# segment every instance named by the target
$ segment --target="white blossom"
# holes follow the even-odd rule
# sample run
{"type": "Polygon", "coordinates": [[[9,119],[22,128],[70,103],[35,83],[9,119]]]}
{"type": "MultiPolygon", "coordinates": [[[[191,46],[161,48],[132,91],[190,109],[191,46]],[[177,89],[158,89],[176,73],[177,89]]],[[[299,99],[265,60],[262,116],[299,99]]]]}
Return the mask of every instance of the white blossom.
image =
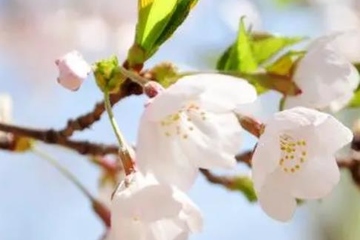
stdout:
{"type": "Polygon", "coordinates": [[[251,85],[241,79],[229,76],[217,74],[200,74],[184,77],[164,91],[157,95],[147,106],[142,116],[139,131],[137,149],[137,163],[142,172],[151,172],[161,181],[173,184],[184,190],[190,189],[198,173],[198,168],[233,168],[236,164],[234,156],[238,151],[241,143],[241,128],[233,111],[238,105],[249,103],[256,99],[256,91],[251,85]]]}
{"type": "Polygon", "coordinates": [[[59,74],[58,81],[62,86],[70,90],[74,91],[78,90],[83,82],[91,72],[91,68],[89,64],[85,61],[80,53],[76,51],[71,51],[55,61],[56,64],[59,70],[59,74]]]}
{"type": "Polygon", "coordinates": [[[116,240],[184,240],[188,239],[189,233],[198,232],[202,230],[202,219],[200,211],[192,201],[187,196],[187,195],[176,188],[165,184],[159,184],[153,176],[149,175],[144,176],[138,172],[126,177],[117,190],[112,201],[111,214],[111,230],[109,239],[116,240]]]}
{"type": "Polygon", "coordinates": [[[326,109],[335,112],[344,107],[351,99],[359,83],[360,79],[359,75],[355,67],[341,55],[339,55],[332,45],[331,42],[335,36],[327,36],[318,39],[311,44],[306,54],[298,63],[293,78],[298,87],[301,89],[302,93],[296,96],[288,96],[285,102],[285,108],[289,108],[297,106],[301,106],[323,110],[326,109]]]}
{"type": "Polygon", "coordinates": [[[351,131],[331,115],[302,107],[292,108],[275,114],[273,118],[268,122],[264,131],[260,138],[252,158],[253,167],[252,171],[255,189],[257,193],[260,205],[269,216],[281,221],[288,221],[292,216],[296,207],[296,199],[318,199],[323,197],[330,193],[339,180],[339,170],[334,156],[335,152],[351,141],[353,136],[351,131]]]}

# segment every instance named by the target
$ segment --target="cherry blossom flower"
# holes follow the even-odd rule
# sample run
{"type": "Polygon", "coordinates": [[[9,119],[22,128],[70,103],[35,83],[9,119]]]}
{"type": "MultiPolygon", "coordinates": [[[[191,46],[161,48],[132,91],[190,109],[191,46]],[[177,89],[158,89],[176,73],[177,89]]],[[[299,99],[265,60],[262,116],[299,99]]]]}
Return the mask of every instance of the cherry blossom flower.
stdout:
{"type": "Polygon", "coordinates": [[[200,211],[192,201],[187,196],[187,195],[176,188],[165,184],[159,184],[153,176],[149,175],[144,176],[138,172],[126,177],[117,190],[114,196],[111,209],[112,221],[112,225],[109,239],[116,240],[126,239],[127,240],[187,240],[189,233],[201,231],[202,227],[202,219],[200,211]]]}
{"type": "Polygon", "coordinates": [[[233,168],[236,164],[234,156],[238,151],[241,143],[241,128],[233,111],[238,105],[253,102],[256,98],[256,91],[251,85],[241,79],[229,76],[217,74],[198,74],[184,77],[156,96],[147,106],[142,116],[139,131],[137,147],[137,162],[139,169],[143,172],[152,172],[158,180],[173,184],[184,190],[188,190],[195,180],[198,173],[198,168],[233,168]]]}
{"type": "Polygon", "coordinates": [[[334,156],[335,152],[351,141],[353,136],[351,131],[331,115],[314,110],[301,107],[295,108],[276,113],[266,126],[264,131],[259,140],[252,159],[253,167],[252,175],[254,182],[254,186],[257,193],[260,205],[267,214],[275,219],[282,221],[288,221],[292,216],[296,207],[296,199],[318,199],[327,195],[339,181],[339,170],[334,156]]]}
{"type": "Polygon", "coordinates": [[[320,38],[313,42],[310,46],[306,55],[299,62],[296,68],[293,78],[295,82],[302,91],[302,93],[296,96],[288,96],[285,102],[285,107],[286,109],[297,106],[301,106],[324,110],[328,108],[331,111],[336,112],[345,106],[351,99],[359,83],[360,79],[359,75],[355,67],[341,55],[340,56],[331,44],[335,36],[334,35],[320,38]]]}
{"type": "Polygon", "coordinates": [[[78,90],[83,82],[91,72],[91,68],[89,64],[85,61],[80,53],[76,51],[71,51],[65,55],[55,61],[56,64],[59,70],[59,76],[57,80],[59,84],[68,89],[74,91],[78,90]]]}

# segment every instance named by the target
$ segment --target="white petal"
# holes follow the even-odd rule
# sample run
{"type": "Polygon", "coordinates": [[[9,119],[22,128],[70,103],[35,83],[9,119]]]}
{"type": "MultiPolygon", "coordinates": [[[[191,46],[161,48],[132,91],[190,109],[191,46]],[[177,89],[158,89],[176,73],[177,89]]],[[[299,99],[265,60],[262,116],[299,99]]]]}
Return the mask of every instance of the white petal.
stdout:
{"type": "Polygon", "coordinates": [[[321,122],[316,129],[315,128],[319,141],[319,146],[317,146],[319,152],[323,151],[326,153],[334,154],[337,151],[352,141],[353,137],[352,131],[331,115],[326,114],[322,113],[322,114],[326,115],[326,119],[321,122]]]}
{"type": "Polygon", "coordinates": [[[115,240],[121,239],[134,240],[147,240],[145,233],[146,229],[143,223],[139,222],[135,222],[131,219],[123,218],[121,216],[121,212],[112,212],[111,219],[111,227],[110,238],[108,239],[115,240]]]}
{"type": "Polygon", "coordinates": [[[244,80],[243,79],[221,74],[197,74],[183,77],[165,91],[157,96],[148,107],[146,115],[149,119],[158,120],[178,110],[185,104],[192,101],[198,102],[203,108],[213,111],[227,111],[235,109],[237,106],[255,101],[257,96],[255,88],[244,80]]]}
{"type": "Polygon", "coordinates": [[[329,105],[329,110],[331,113],[335,113],[339,111],[345,107],[347,106],[347,105],[353,97],[354,95],[354,93],[349,91],[349,93],[348,94],[341,97],[336,100],[332,101],[329,105]]]}
{"type": "Polygon", "coordinates": [[[173,184],[183,190],[188,190],[193,184],[198,173],[198,168],[189,161],[182,148],[179,147],[177,140],[164,135],[160,128],[160,124],[155,122],[150,122],[145,118],[143,117],[140,124],[136,153],[136,158],[139,169],[145,173],[153,173],[160,182],[173,184]]]}
{"type": "Polygon", "coordinates": [[[180,87],[196,87],[206,89],[201,95],[201,106],[208,110],[217,112],[222,111],[234,110],[239,105],[253,102],[257,99],[257,94],[255,88],[251,85],[244,79],[231,76],[227,75],[217,74],[199,74],[195,75],[192,75],[181,78],[178,82],[180,87]]]}
{"type": "MultiPolygon", "coordinates": [[[[211,169],[212,168],[233,168],[236,164],[235,155],[239,150],[241,142],[241,128],[234,114],[230,113],[226,114],[212,114],[208,112],[206,114],[206,120],[204,120],[200,117],[195,115],[191,116],[192,122],[194,126],[193,130],[187,133],[187,139],[178,138],[179,144],[182,148],[189,161],[193,161],[195,165],[201,168],[211,169]]],[[[184,118],[183,125],[188,124],[184,118]]]]}
{"type": "Polygon", "coordinates": [[[296,200],[289,194],[288,189],[289,187],[286,180],[284,182],[284,176],[279,170],[275,172],[269,176],[266,180],[266,182],[263,186],[258,194],[259,203],[264,211],[271,217],[279,221],[283,221],[284,222],[290,220],[292,217],[296,208],[296,200]]]}
{"type": "Polygon", "coordinates": [[[334,156],[328,155],[319,156],[310,158],[308,165],[307,163],[303,169],[294,174],[292,174],[293,176],[292,196],[297,198],[304,199],[317,199],[322,198],[329,194],[335,186],[336,186],[340,179],[340,174],[339,169],[335,160],[334,156]]]}
{"type": "Polygon", "coordinates": [[[174,192],[174,198],[178,201],[182,203],[182,207],[183,207],[180,213],[179,217],[182,221],[186,223],[186,228],[184,228],[185,231],[189,231],[193,233],[202,231],[203,226],[203,222],[202,215],[199,208],[192,201],[185,193],[179,190],[175,189],[174,192]]]}
{"type": "Polygon", "coordinates": [[[180,211],[182,207],[182,204],[173,198],[173,191],[171,187],[167,185],[150,185],[129,194],[122,194],[120,193],[116,195],[113,201],[114,206],[122,210],[119,210],[124,218],[130,218],[135,217],[140,218],[141,221],[145,222],[149,222],[158,220],[163,218],[176,216],[180,211]],[[160,201],[161,203],[161,208],[157,208],[160,201]]]}
{"type": "Polygon", "coordinates": [[[163,220],[152,223],[148,228],[147,234],[147,238],[143,240],[173,240],[182,239],[178,237],[184,235],[184,231],[175,223],[177,222],[170,219],[163,219],[163,220]]]}
{"type": "Polygon", "coordinates": [[[180,79],[179,81],[172,85],[164,91],[160,93],[154,98],[152,100],[147,106],[145,110],[144,115],[149,120],[157,121],[169,115],[174,113],[179,110],[189,101],[198,99],[200,93],[204,92],[204,86],[193,86],[185,85],[183,86],[179,84],[180,79]]]}
{"type": "Polygon", "coordinates": [[[276,134],[268,133],[266,128],[265,131],[260,137],[252,157],[252,176],[254,184],[255,189],[258,193],[262,188],[268,175],[275,171],[278,167],[280,157],[279,136],[276,134]]]}
{"type": "Polygon", "coordinates": [[[329,115],[309,108],[301,107],[297,107],[275,113],[273,117],[268,121],[267,126],[268,131],[280,133],[281,131],[294,130],[297,128],[300,128],[308,126],[317,126],[325,121],[329,115]]]}

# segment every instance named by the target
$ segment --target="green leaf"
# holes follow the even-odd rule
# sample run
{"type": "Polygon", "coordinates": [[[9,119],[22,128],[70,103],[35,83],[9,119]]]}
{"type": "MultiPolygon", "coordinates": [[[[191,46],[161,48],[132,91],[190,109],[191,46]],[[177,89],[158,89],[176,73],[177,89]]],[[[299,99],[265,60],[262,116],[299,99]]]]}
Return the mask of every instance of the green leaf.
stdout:
{"type": "Polygon", "coordinates": [[[148,52],[149,49],[151,49],[163,31],[171,17],[176,8],[178,0],[139,0],[138,5],[139,3],[138,22],[136,32],[136,36],[135,40],[137,44],[138,44],[148,52]]]}
{"type": "Polygon", "coordinates": [[[230,52],[229,57],[229,61],[226,62],[225,70],[237,70],[243,73],[250,73],[256,71],[258,66],[256,60],[253,55],[251,45],[251,35],[247,32],[245,24],[243,18],[242,18],[240,22],[239,31],[237,39],[230,52]]]}
{"type": "Polygon", "coordinates": [[[292,37],[274,36],[268,35],[267,37],[261,38],[257,40],[255,38],[252,44],[253,54],[253,55],[259,65],[262,64],[267,61],[286,48],[297,43],[298,43],[304,39],[305,38],[296,37],[292,37]]]}
{"type": "MultiPolygon", "coordinates": [[[[163,31],[163,32],[157,40],[155,45],[158,47],[162,45],[167,39],[169,39],[176,30],[184,21],[190,12],[191,9],[197,4],[198,0],[178,0],[178,3],[175,10],[163,31]]],[[[150,55],[154,54],[151,51],[150,55]]],[[[156,49],[152,50],[156,52],[156,49]]]]}
{"type": "Polygon", "coordinates": [[[360,86],[359,86],[354,95],[348,106],[352,108],[360,107],[360,86]]]}
{"type": "MultiPolygon", "coordinates": [[[[136,51],[129,52],[129,58],[133,60],[137,60],[136,64],[141,64],[153,55],[162,44],[169,38],[170,38],[177,28],[181,25],[188,15],[192,7],[196,4],[198,0],[138,0],[138,20],[135,39],[136,51]],[[141,58],[134,56],[135,52],[139,53],[140,48],[143,52],[143,57],[141,58]],[[142,63],[138,61],[143,60],[142,63]]],[[[128,59],[131,65],[132,61],[128,59]]]]}
{"type": "Polygon", "coordinates": [[[226,67],[228,61],[229,61],[231,50],[232,52],[232,46],[231,46],[226,49],[226,50],[220,58],[217,63],[216,69],[219,70],[227,70],[226,67]]]}

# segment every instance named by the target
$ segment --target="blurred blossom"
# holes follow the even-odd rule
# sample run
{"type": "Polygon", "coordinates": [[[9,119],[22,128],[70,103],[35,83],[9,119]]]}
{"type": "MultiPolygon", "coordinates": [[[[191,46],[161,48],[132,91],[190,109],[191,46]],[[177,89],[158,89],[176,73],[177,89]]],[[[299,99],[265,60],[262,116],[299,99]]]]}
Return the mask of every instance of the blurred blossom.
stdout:
{"type": "Polygon", "coordinates": [[[343,4],[350,4],[358,0],[306,0],[311,4],[321,5],[325,5],[338,4],[336,3],[343,4]]]}
{"type": "Polygon", "coordinates": [[[43,21],[39,21],[39,23],[41,31],[53,37],[62,39],[62,41],[70,40],[73,35],[72,33],[74,30],[74,26],[73,24],[76,19],[77,12],[71,9],[60,9],[53,13],[49,13],[44,16],[41,16],[42,20],[43,21]]]}
{"type": "Polygon", "coordinates": [[[262,24],[261,17],[259,11],[257,7],[253,1],[245,0],[223,0],[221,5],[219,7],[220,14],[222,19],[233,31],[237,31],[239,27],[239,22],[241,17],[245,17],[245,23],[247,27],[252,27],[253,30],[262,30],[262,24]]]}
{"type": "Polygon", "coordinates": [[[360,16],[358,11],[352,5],[341,2],[342,3],[335,3],[324,6],[323,11],[323,18],[325,30],[327,33],[340,32],[346,32],[334,40],[333,44],[341,54],[351,62],[360,62],[360,16]]]}
{"type": "Polygon", "coordinates": [[[133,22],[125,22],[121,24],[120,25],[117,29],[116,32],[116,38],[115,36],[116,41],[116,45],[118,53],[120,56],[120,58],[124,58],[127,56],[127,52],[129,48],[130,48],[134,41],[136,23],[135,21],[133,22]]]}
{"type": "Polygon", "coordinates": [[[92,16],[77,20],[76,25],[76,29],[74,33],[76,37],[76,44],[81,48],[86,51],[93,52],[97,52],[104,51],[108,45],[109,39],[109,34],[110,30],[108,25],[101,16],[92,16]]]}

